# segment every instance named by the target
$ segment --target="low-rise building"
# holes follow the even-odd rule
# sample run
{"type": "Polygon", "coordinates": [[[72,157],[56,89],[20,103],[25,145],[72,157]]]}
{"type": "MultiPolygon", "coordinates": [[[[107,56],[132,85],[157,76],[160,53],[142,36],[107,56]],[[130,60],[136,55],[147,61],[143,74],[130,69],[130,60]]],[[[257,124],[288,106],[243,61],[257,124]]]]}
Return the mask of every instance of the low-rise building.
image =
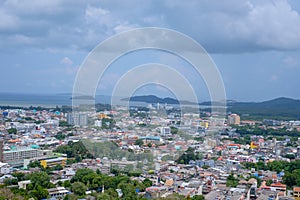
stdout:
{"type": "Polygon", "coordinates": [[[45,168],[49,167],[53,167],[57,165],[61,165],[63,168],[66,164],[66,162],[67,158],[60,157],[58,158],[49,159],[41,160],[40,162],[41,166],[43,166],[45,168]]]}

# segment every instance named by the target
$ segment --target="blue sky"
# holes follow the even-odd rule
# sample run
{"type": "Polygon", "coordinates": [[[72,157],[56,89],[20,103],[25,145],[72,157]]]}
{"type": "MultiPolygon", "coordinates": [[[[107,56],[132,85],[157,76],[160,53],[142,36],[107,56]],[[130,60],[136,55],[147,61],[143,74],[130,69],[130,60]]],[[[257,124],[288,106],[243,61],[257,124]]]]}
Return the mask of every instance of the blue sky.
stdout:
{"type": "MultiPolygon", "coordinates": [[[[148,27],[160,27],[173,29],[181,32],[193,38],[207,50],[221,73],[226,89],[227,98],[245,101],[255,101],[266,100],[282,96],[300,99],[300,93],[298,89],[300,82],[300,3],[296,0],[262,0],[245,1],[241,0],[230,0],[226,1],[212,0],[192,0],[188,1],[176,0],[154,0],[150,1],[128,0],[81,1],[61,0],[31,0],[27,1],[17,0],[9,0],[0,2],[0,67],[1,71],[0,92],[29,93],[71,93],[76,74],[81,64],[90,51],[100,42],[117,33],[135,28],[148,27]]],[[[114,84],[126,70],[139,64],[151,62],[165,63],[180,68],[180,64],[188,68],[187,64],[175,57],[162,52],[141,52],[117,60],[106,73],[98,89],[98,94],[110,94],[114,84]]],[[[156,93],[161,96],[169,94],[163,89],[157,89],[146,86],[136,93],[156,93]]],[[[207,93],[203,81],[195,80],[194,85],[199,91],[203,91],[202,98],[207,99],[207,93]]],[[[187,78],[193,80],[193,74],[186,70],[187,78]]]]}

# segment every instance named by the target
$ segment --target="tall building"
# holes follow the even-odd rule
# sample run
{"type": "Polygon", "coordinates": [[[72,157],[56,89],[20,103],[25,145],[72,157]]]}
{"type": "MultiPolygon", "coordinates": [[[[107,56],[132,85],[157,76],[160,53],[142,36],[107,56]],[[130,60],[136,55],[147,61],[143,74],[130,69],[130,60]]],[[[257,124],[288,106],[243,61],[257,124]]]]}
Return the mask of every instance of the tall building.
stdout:
{"type": "Polygon", "coordinates": [[[300,158],[300,146],[297,146],[297,158],[300,158]]]}
{"type": "Polygon", "coordinates": [[[86,126],[88,123],[88,117],[86,113],[68,113],[67,116],[67,123],[71,125],[82,126],[86,126]]]}
{"type": "Polygon", "coordinates": [[[4,142],[3,140],[0,140],[0,162],[3,162],[4,158],[3,152],[4,142]]]}
{"type": "Polygon", "coordinates": [[[236,114],[230,114],[228,117],[228,124],[239,125],[240,125],[240,116],[236,114]]]}

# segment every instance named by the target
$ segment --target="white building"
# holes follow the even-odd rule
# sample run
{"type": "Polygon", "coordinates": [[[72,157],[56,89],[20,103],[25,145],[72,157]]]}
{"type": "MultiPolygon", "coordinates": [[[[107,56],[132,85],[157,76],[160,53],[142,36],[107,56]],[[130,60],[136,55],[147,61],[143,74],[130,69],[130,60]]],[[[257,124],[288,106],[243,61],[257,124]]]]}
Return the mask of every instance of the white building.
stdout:
{"type": "Polygon", "coordinates": [[[9,163],[4,163],[0,162],[0,174],[9,174],[11,171],[11,167],[7,164],[9,163]]]}
{"type": "Polygon", "coordinates": [[[67,120],[68,124],[72,125],[81,126],[86,126],[88,123],[88,117],[86,113],[68,113],[67,116],[67,120]]]}

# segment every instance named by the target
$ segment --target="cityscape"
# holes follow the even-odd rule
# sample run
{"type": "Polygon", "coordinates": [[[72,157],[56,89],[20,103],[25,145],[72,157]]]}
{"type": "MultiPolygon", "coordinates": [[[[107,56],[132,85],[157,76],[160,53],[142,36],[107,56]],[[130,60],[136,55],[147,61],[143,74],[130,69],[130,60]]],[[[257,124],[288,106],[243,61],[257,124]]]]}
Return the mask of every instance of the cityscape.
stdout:
{"type": "Polygon", "coordinates": [[[0,52],[2,77],[0,81],[0,200],[186,200],[300,200],[300,96],[298,91],[300,67],[300,3],[291,0],[241,1],[220,2],[216,0],[208,1],[138,1],[134,0],[75,2],[66,0],[48,1],[7,1],[0,2],[0,52]]]}

